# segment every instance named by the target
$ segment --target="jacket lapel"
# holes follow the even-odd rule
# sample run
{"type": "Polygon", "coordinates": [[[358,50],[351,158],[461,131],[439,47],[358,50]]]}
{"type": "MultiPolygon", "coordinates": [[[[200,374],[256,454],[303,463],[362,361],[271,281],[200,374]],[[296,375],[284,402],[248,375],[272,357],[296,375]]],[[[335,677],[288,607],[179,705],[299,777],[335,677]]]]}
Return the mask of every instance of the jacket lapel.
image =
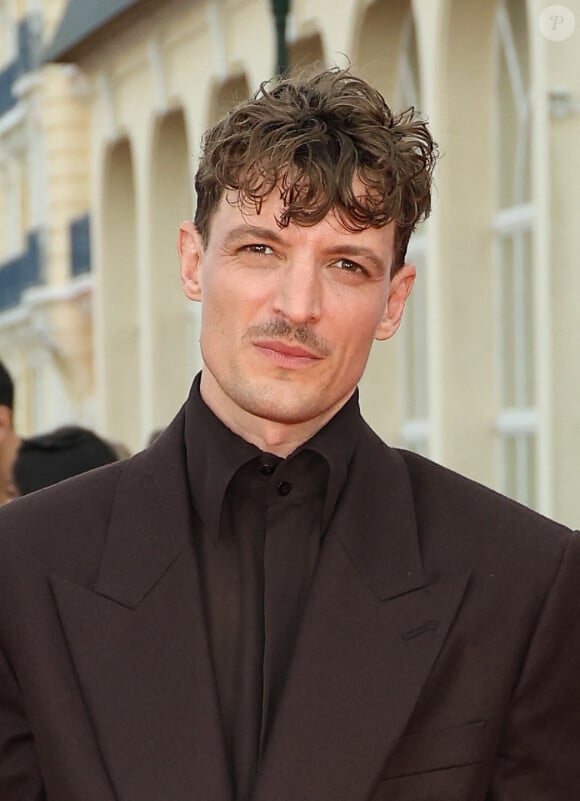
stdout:
{"type": "MultiPolygon", "coordinates": [[[[263,755],[253,801],[312,799],[319,801],[363,801],[369,797],[386,760],[405,727],[461,602],[468,575],[433,578],[423,573],[408,476],[402,459],[366,430],[354,455],[348,484],[329,528],[279,709],[263,755]]],[[[52,576],[53,592],[85,701],[117,796],[124,801],[192,800],[233,801],[215,683],[203,617],[198,570],[192,543],[193,520],[183,456],[183,418],[181,414],[154,446],[127,463],[119,483],[101,566],[93,588],[81,587],[60,576],[52,576]]]]}
{"type": "Polygon", "coordinates": [[[410,486],[403,460],[366,430],[353,459],[348,485],[329,529],[285,688],[264,754],[253,801],[312,799],[319,801],[362,801],[368,798],[387,758],[402,733],[452,623],[469,577],[464,574],[434,581],[423,574],[410,486]]]}
{"type": "Polygon", "coordinates": [[[213,801],[231,801],[231,791],[214,677],[203,616],[198,571],[192,540],[192,511],[183,460],[183,414],[151,448],[127,463],[120,480],[100,570],[93,591],[53,575],[52,584],[58,610],[96,736],[119,800],[138,801],[209,799],[213,801]]]}

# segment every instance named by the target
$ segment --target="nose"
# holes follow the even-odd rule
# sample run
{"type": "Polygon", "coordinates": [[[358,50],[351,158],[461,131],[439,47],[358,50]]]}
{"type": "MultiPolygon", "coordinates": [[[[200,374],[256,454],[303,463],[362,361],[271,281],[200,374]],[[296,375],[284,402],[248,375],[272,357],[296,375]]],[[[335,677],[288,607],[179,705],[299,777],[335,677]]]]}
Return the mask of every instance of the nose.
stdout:
{"type": "Polygon", "coordinates": [[[317,321],[321,315],[322,296],[321,275],[320,270],[313,261],[303,258],[299,260],[288,261],[283,269],[277,271],[277,281],[272,301],[274,312],[296,325],[301,325],[317,321]]]}

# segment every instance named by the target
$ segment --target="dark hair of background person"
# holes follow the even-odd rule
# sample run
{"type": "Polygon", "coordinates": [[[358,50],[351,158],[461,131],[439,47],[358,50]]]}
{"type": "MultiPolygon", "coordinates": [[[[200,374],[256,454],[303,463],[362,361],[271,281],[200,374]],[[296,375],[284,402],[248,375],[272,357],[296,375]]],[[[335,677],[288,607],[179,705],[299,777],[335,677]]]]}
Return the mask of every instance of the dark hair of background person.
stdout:
{"type": "Polygon", "coordinates": [[[77,426],[60,427],[52,432],[24,439],[22,443],[12,469],[13,482],[19,495],[25,495],[91,469],[117,461],[117,455],[112,447],[90,430],[77,426]]]}
{"type": "Polygon", "coordinates": [[[194,222],[205,246],[208,242],[211,219],[225,191],[237,191],[239,206],[251,205],[259,212],[262,201],[278,186],[285,209],[278,222],[281,228],[293,222],[305,227],[320,222],[332,209],[347,230],[356,231],[396,222],[393,273],[404,264],[409,239],[418,222],[428,217],[431,209],[431,188],[438,149],[424,121],[419,119],[413,107],[394,115],[379,91],[346,70],[335,68],[320,72],[302,71],[290,76],[263,83],[252,99],[232,108],[223,119],[205,133],[196,181],[197,207],[194,222]]]}
{"type": "Polygon", "coordinates": [[[13,381],[8,371],[2,362],[0,360],[0,405],[6,406],[12,410],[14,406],[14,386],[13,381]]]}

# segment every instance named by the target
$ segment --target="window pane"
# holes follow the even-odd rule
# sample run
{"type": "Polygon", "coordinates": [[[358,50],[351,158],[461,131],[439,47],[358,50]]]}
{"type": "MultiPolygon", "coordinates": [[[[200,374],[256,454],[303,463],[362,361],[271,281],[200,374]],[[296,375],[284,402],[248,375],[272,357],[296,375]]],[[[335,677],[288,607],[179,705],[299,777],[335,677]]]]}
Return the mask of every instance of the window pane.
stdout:
{"type": "Polygon", "coordinates": [[[500,440],[500,456],[502,463],[502,478],[500,490],[510,497],[520,502],[533,507],[537,502],[537,447],[535,433],[519,433],[511,435],[502,436],[500,440]]]}
{"type": "Polygon", "coordinates": [[[514,436],[507,436],[502,438],[501,443],[501,449],[502,469],[503,477],[502,486],[500,486],[501,491],[508,495],[509,497],[516,498],[518,493],[518,479],[516,445],[516,440],[514,436]]]}
{"type": "Polygon", "coordinates": [[[501,408],[510,408],[516,405],[515,333],[514,320],[515,302],[516,304],[513,259],[513,241],[511,235],[500,238],[500,303],[499,316],[500,332],[501,392],[501,408]]]}
{"type": "Polygon", "coordinates": [[[524,404],[531,406],[536,403],[536,391],[535,387],[536,377],[536,364],[535,355],[536,347],[535,314],[535,298],[533,252],[532,231],[522,231],[524,267],[525,274],[524,283],[524,296],[522,300],[523,305],[524,327],[523,335],[525,339],[523,350],[525,357],[525,393],[524,404]]]}

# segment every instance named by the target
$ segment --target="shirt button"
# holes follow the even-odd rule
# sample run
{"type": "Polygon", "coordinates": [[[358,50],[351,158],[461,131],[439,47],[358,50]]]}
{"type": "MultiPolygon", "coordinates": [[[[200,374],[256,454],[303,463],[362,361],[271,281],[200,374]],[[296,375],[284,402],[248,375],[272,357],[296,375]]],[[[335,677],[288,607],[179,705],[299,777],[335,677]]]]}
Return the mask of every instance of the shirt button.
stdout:
{"type": "Polygon", "coordinates": [[[276,488],[278,495],[283,496],[287,496],[291,492],[292,488],[292,484],[286,481],[282,481],[278,483],[276,488]]]}
{"type": "Polygon", "coordinates": [[[275,469],[275,465],[269,463],[261,464],[260,471],[262,474],[267,476],[272,475],[275,469]]]}

